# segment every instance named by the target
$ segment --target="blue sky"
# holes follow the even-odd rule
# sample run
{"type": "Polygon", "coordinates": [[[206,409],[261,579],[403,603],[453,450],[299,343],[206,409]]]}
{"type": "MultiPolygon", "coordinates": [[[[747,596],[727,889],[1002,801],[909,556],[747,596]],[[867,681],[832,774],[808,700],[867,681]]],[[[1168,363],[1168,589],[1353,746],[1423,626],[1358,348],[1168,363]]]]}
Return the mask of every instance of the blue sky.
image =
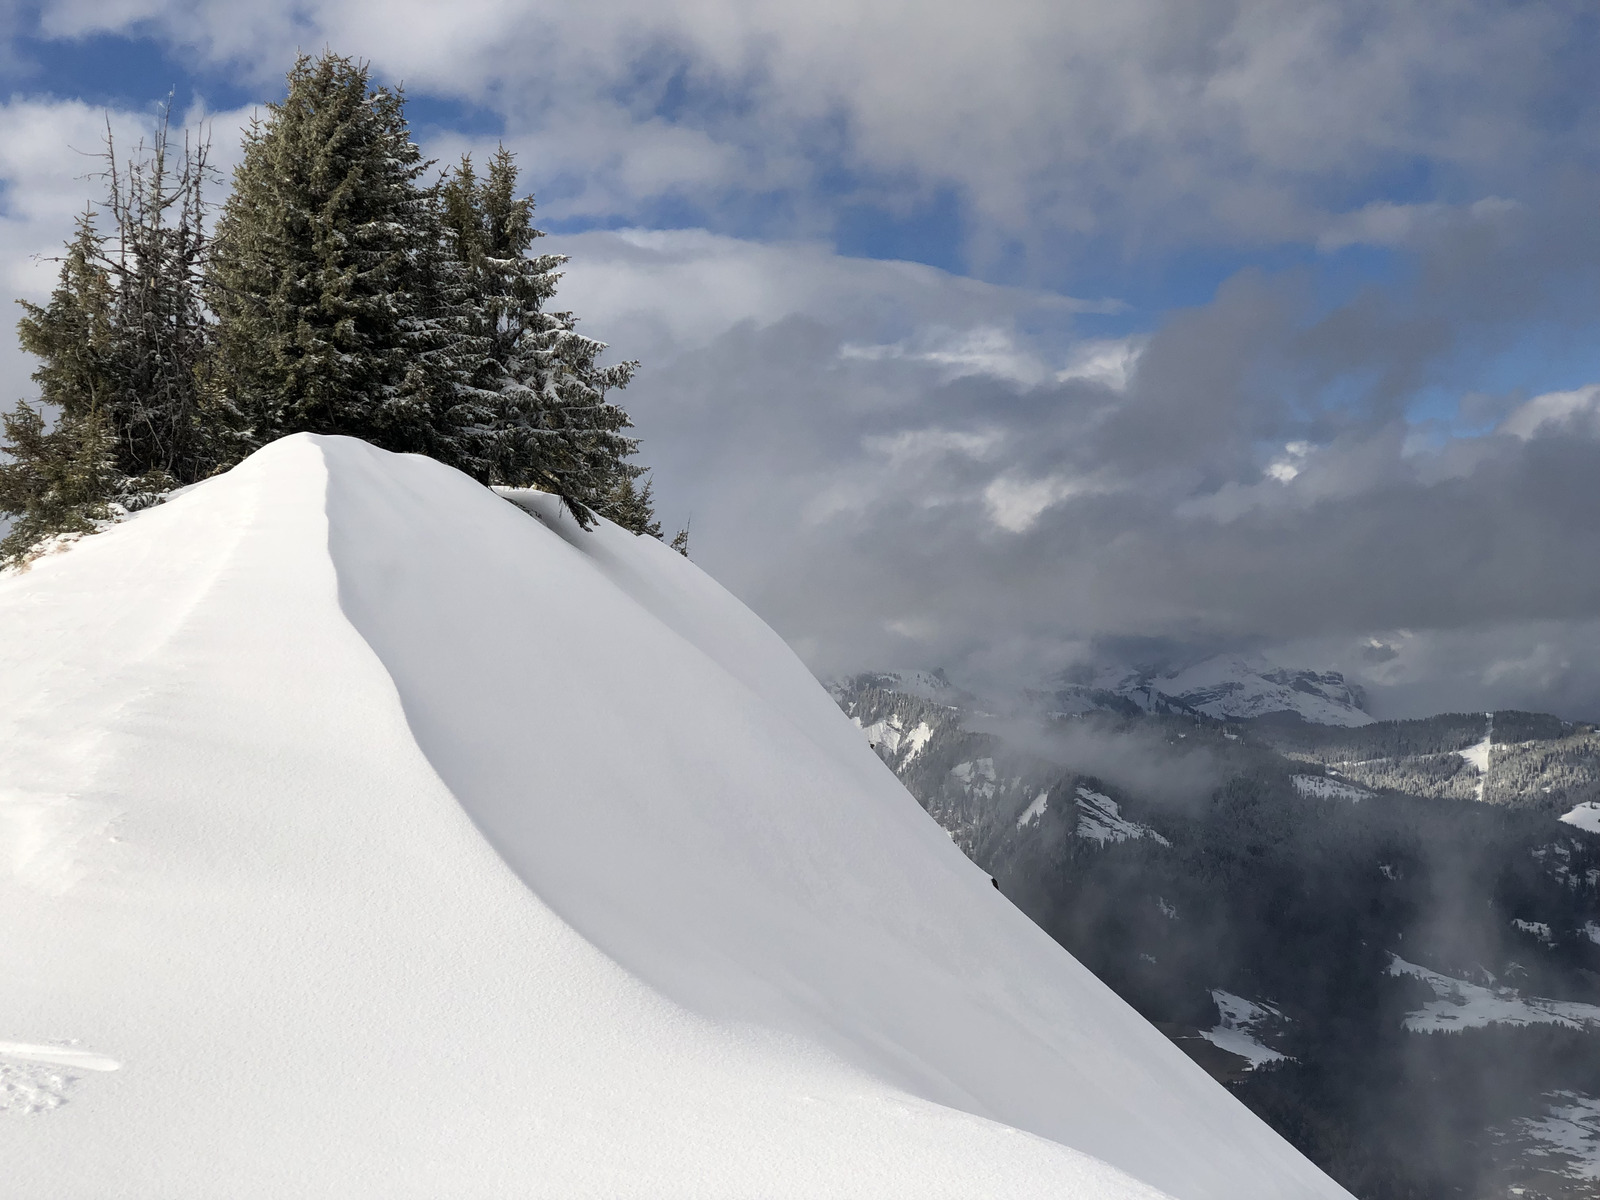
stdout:
{"type": "MultiPolygon", "coordinates": [[[[0,255],[15,294],[37,295],[49,285],[48,252],[91,187],[67,146],[91,147],[108,113],[126,144],[168,91],[189,115],[210,114],[222,161],[247,111],[274,96],[297,47],[330,48],[368,60],[379,83],[405,82],[416,136],[441,161],[503,141],[517,151],[553,248],[573,254],[565,295],[597,334],[646,364],[630,396],[669,520],[693,516],[703,559],[821,665],[947,662],[998,673],[1063,663],[1104,637],[1156,636],[1204,645],[1262,645],[1347,668],[1407,704],[1552,695],[1600,714],[1600,654],[1587,650],[1600,592],[1569,566],[1586,553],[1587,485],[1557,485],[1592,443],[1600,368],[1600,104],[1590,82],[1600,24],[1579,2],[1328,3],[1321,0],[998,0],[993,5],[619,0],[576,8],[529,0],[261,3],[214,0],[65,0],[10,12],[0,255]],[[1378,670],[1356,653],[1375,639],[1404,649],[1378,670]],[[1502,581],[1454,595],[1451,568],[1502,581]],[[1395,577],[1379,588],[1355,583],[1376,559],[1395,577]],[[1313,537],[1330,546],[1313,567],[1301,549],[1313,537]],[[1489,521],[1506,527],[1463,553],[1489,521]]],[[[28,364],[13,348],[0,366],[24,395],[28,364]]]]}

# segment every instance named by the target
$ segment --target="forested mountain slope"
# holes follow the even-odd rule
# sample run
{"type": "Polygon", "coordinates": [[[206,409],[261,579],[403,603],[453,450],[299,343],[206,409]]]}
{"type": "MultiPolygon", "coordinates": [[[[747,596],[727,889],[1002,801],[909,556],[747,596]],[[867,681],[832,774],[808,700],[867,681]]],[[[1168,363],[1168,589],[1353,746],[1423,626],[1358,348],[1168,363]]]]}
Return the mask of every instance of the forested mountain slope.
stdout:
{"type": "Polygon", "coordinates": [[[1467,714],[1339,728],[1282,716],[1223,722],[1192,713],[1088,714],[995,718],[957,689],[902,691],[894,674],[874,673],[831,685],[838,702],[931,814],[1022,909],[1264,1117],[1363,1199],[1507,1195],[1593,1196],[1600,1176],[1600,836],[1584,827],[1600,782],[1594,729],[1528,713],[1467,714]]]}

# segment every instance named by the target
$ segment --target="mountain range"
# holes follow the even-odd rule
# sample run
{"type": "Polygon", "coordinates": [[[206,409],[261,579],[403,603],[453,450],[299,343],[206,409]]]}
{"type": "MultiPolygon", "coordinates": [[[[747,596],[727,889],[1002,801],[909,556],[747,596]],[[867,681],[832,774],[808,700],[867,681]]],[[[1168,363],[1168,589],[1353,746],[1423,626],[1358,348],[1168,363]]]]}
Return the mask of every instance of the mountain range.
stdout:
{"type": "Polygon", "coordinates": [[[1051,710],[1067,715],[1098,711],[1191,714],[1223,719],[1289,714],[1320,725],[1358,726],[1372,722],[1364,692],[1337,672],[1281,668],[1256,655],[1216,655],[1181,665],[1134,666],[1124,663],[1086,665],[1067,673],[1046,695],[1051,710]]]}
{"type": "Polygon", "coordinates": [[[1460,713],[1406,721],[1372,721],[1339,677],[1216,659],[1179,673],[1105,669],[1089,681],[981,702],[940,675],[877,671],[832,682],[829,690],[869,744],[953,839],[1033,919],[1230,1090],[1362,1200],[1444,1200],[1458,1196],[1593,1197],[1600,1182],[1600,735],[1593,726],[1526,712],[1460,713]]]}

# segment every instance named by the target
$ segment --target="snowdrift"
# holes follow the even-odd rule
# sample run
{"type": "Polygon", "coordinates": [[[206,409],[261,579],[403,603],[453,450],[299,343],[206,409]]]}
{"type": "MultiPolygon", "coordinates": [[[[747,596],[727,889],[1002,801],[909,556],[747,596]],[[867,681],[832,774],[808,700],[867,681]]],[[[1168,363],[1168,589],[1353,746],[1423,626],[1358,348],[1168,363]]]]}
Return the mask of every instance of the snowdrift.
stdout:
{"type": "Polygon", "coordinates": [[[776,635],[699,570],[658,543],[607,526],[585,535],[537,493],[502,499],[432,461],[303,434],[272,445],[229,474],[0,582],[0,1147],[8,1197],[1156,1197],[1281,1200],[1345,1196],[1013,908],[924,815],[776,635]]]}

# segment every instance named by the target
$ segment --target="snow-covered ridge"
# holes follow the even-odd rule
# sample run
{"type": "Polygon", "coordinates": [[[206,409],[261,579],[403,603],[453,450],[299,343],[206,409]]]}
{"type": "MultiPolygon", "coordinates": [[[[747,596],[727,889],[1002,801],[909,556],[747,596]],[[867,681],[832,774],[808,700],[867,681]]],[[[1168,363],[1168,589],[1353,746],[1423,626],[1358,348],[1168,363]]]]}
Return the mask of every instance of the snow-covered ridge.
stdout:
{"type": "Polygon", "coordinates": [[[1122,703],[1147,712],[1171,711],[1197,713],[1219,719],[1245,719],[1290,712],[1309,722],[1341,726],[1357,726],[1371,723],[1373,718],[1364,711],[1365,695],[1338,673],[1282,668],[1254,656],[1220,655],[1180,668],[1153,669],[1114,665],[1098,667],[1089,676],[1061,686],[1054,694],[1054,704],[1063,712],[1085,712],[1122,703]]]}
{"type": "Polygon", "coordinates": [[[0,581],[0,936],[0,1085],[33,1099],[3,1113],[7,1196],[282,1197],[1042,1196],[1209,1200],[1345,1195],[1016,911],[936,828],[774,633],[680,555],[607,525],[585,535],[539,495],[508,503],[439,464],[338,439],[294,436],[182,497],[0,581]],[[120,1069],[83,1072],[18,1057],[16,1046],[79,1051],[120,1069]]]}
{"type": "Polygon", "coordinates": [[[965,698],[965,694],[957,690],[941,670],[901,669],[867,672],[849,679],[834,679],[824,684],[832,691],[836,692],[861,683],[867,683],[882,690],[916,697],[940,703],[953,703],[965,698]]]}
{"type": "Polygon", "coordinates": [[[1105,795],[1081,786],[1076,789],[1076,805],[1078,813],[1076,833],[1079,837],[1102,843],[1149,838],[1161,845],[1169,846],[1171,842],[1152,828],[1122,816],[1118,804],[1105,795]]]}

